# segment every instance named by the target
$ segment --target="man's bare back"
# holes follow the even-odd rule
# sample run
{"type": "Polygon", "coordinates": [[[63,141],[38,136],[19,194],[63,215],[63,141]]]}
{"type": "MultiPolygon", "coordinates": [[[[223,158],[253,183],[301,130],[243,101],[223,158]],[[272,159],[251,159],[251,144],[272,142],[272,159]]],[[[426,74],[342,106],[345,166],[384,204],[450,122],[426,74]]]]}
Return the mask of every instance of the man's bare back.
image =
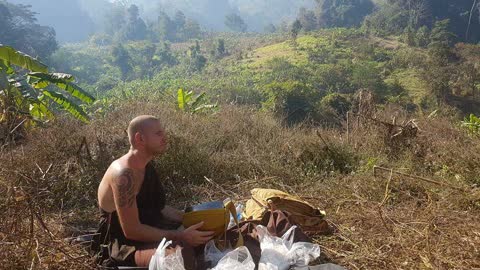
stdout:
{"type": "Polygon", "coordinates": [[[100,208],[107,212],[114,212],[116,209],[112,186],[115,185],[122,189],[120,201],[123,205],[131,205],[133,200],[138,194],[144,179],[145,169],[135,169],[130,166],[129,165],[125,155],[112,163],[107,170],[99,186],[98,193],[98,199],[100,208]],[[125,181],[122,182],[123,186],[114,180],[121,176],[124,176],[125,181]]]}

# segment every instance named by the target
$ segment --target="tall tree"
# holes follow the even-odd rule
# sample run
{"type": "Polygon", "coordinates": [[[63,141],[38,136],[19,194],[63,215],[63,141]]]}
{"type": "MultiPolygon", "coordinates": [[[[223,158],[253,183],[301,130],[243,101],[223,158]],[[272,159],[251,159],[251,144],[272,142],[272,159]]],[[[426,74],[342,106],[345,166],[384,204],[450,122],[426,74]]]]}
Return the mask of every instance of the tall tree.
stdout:
{"type": "Polygon", "coordinates": [[[126,80],[127,79],[129,74],[132,70],[131,61],[130,56],[128,52],[124,47],[124,46],[120,44],[117,44],[113,46],[112,51],[112,63],[119,68],[122,76],[122,80],[126,80]]]}
{"type": "Polygon", "coordinates": [[[111,35],[114,36],[119,30],[123,28],[127,21],[126,22],[125,16],[126,12],[124,6],[117,3],[114,3],[111,7],[109,11],[106,15],[105,24],[105,29],[106,33],[111,35]]]}
{"type": "Polygon", "coordinates": [[[237,14],[233,13],[228,15],[225,18],[225,25],[230,29],[233,31],[240,32],[246,32],[247,30],[247,26],[243,19],[237,14]]]}
{"type": "Polygon", "coordinates": [[[174,22],[178,30],[183,30],[184,27],[186,22],[186,18],[185,14],[181,11],[177,11],[175,14],[174,18],[174,22]]]}
{"type": "Polygon", "coordinates": [[[0,35],[2,43],[12,46],[17,49],[36,57],[47,58],[58,48],[54,29],[46,26],[42,26],[37,23],[36,14],[31,10],[31,6],[25,5],[16,5],[0,0],[0,35]]]}
{"type": "Polygon", "coordinates": [[[320,25],[326,27],[348,27],[357,26],[361,24],[365,16],[371,13],[374,7],[373,1],[369,0],[316,0],[318,4],[317,7],[317,16],[319,20],[320,25]]]}
{"type": "Polygon", "coordinates": [[[301,22],[297,19],[292,23],[290,31],[290,34],[294,42],[296,42],[297,37],[300,32],[302,28],[302,26],[301,22]]]}
{"type": "Polygon", "coordinates": [[[136,5],[132,5],[128,8],[127,13],[127,22],[122,32],[122,37],[126,40],[144,40],[146,37],[147,32],[147,28],[145,22],[140,18],[139,14],[139,10],[137,6],[136,5]]]}
{"type": "Polygon", "coordinates": [[[432,28],[437,21],[441,21],[446,19],[450,19],[449,30],[457,36],[457,41],[466,41],[476,43],[480,41],[480,5],[478,0],[458,0],[454,1],[448,0],[387,0],[386,4],[382,5],[372,14],[365,20],[376,32],[382,32],[385,34],[400,34],[405,28],[409,26],[415,29],[425,26],[432,28]]]}
{"type": "Polygon", "coordinates": [[[154,32],[156,32],[160,40],[167,41],[175,41],[176,37],[176,27],[174,21],[172,21],[170,17],[165,12],[161,12],[158,16],[156,25],[153,27],[155,28],[154,32]]]}
{"type": "Polygon", "coordinates": [[[198,22],[195,21],[191,19],[187,19],[183,30],[184,36],[184,37],[187,41],[189,39],[193,39],[200,38],[202,35],[202,30],[198,22]]]}
{"type": "Polygon", "coordinates": [[[308,9],[302,7],[299,11],[298,18],[301,24],[304,31],[311,31],[317,28],[318,24],[317,19],[315,13],[311,10],[306,10],[308,9]]]}

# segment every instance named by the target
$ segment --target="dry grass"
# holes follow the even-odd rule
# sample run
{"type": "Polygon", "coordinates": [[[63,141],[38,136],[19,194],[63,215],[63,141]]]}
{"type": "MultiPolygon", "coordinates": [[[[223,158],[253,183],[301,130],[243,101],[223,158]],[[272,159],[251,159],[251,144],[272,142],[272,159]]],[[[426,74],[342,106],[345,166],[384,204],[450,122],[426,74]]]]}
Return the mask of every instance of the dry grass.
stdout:
{"type": "MultiPolygon", "coordinates": [[[[161,116],[169,135],[170,147],[166,154],[156,160],[157,167],[168,190],[170,199],[175,206],[182,207],[188,203],[227,197],[243,200],[247,198],[249,189],[256,187],[271,187],[298,194],[327,211],[328,219],[338,227],[338,233],[328,237],[315,237],[329,260],[352,269],[480,269],[480,220],[480,195],[472,185],[479,183],[480,143],[460,130],[446,118],[417,120],[421,131],[409,147],[398,149],[394,156],[390,154],[382,125],[363,121],[352,121],[349,142],[344,130],[320,130],[321,139],[312,128],[305,126],[291,128],[283,127],[272,115],[247,108],[223,106],[218,114],[191,116],[156,104],[132,103],[120,106],[103,118],[99,118],[84,126],[67,119],[58,120],[48,128],[34,131],[21,144],[0,151],[0,192],[5,195],[0,198],[0,269],[87,269],[92,266],[88,255],[81,246],[71,245],[65,239],[95,226],[97,221],[95,196],[98,183],[110,162],[124,153],[127,147],[124,129],[129,120],[137,115],[146,113],[161,116]],[[389,174],[373,177],[371,169],[375,164],[445,182],[469,190],[463,192],[395,175],[389,180],[389,174]],[[85,137],[88,147],[80,148],[85,137]]],[[[390,108],[377,117],[390,122],[390,116],[396,114],[399,122],[408,117],[390,108]]]]}

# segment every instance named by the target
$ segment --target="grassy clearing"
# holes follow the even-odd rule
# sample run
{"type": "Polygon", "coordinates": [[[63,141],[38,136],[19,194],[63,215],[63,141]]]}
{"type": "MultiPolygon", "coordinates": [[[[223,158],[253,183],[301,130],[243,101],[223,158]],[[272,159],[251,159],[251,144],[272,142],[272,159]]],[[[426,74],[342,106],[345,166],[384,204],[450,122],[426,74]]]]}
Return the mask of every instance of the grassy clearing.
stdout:
{"type": "Polygon", "coordinates": [[[385,81],[387,83],[393,84],[396,80],[406,91],[409,96],[412,97],[414,103],[419,105],[426,96],[428,92],[428,86],[426,82],[421,78],[420,79],[419,70],[411,68],[413,69],[409,69],[397,70],[388,77],[385,81]]]}
{"type": "Polygon", "coordinates": [[[323,38],[319,38],[311,35],[306,35],[298,38],[296,46],[291,39],[283,42],[270,45],[259,48],[252,51],[251,53],[247,54],[247,58],[242,60],[241,63],[247,67],[253,69],[260,69],[269,61],[275,58],[286,58],[293,64],[300,65],[308,63],[306,49],[311,48],[318,44],[322,42],[326,42],[323,38]]]}
{"type": "MultiPolygon", "coordinates": [[[[480,183],[480,143],[445,118],[419,119],[420,132],[409,146],[398,149],[394,156],[388,154],[389,145],[384,126],[369,122],[352,123],[349,142],[343,130],[318,129],[324,141],[308,126],[285,127],[270,114],[246,107],[224,105],[216,115],[191,115],[178,112],[166,104],[133,101],[121,105],[105,116],[82,126],[68,119],[58,120],[45,129],[34,132],[17,146],[3,149],[0,153],[0,192],[5,195],[0,200],[0,236],[4,244],[0,245],[1,265],[8,269],[23,269],[34,265],[33,269],[89,269],[91,262],[82,246],[69,245],[63,238],[74,236],[96,225],[96,188],[108,164],[127,150],[128,146],[124,130],[129,120],[137,115],[146,113],[161,116],[168,132],[170,146],[166,154],[154,161],[168,191],[169,199],[175,206],[182,207],[186,204],[229,197],[245,201],[250,189],[256,187],[276,188],[299,195],[326,211],[328,219],[339,228],[338,233],[328,237],[313,237],[321,246],[325,256],[321,261],[332,261],[352,269],[474,269],[479,267],[480,223],[477,217],[480,213],[480,194],[471,185],[480,183]],[[388,173],[373,178],[372,168],[375,164],[426,177],[467,189],[469,192],[460,192],[444,187],[393,175],[387,192],[388,173]],[[207,177],[223,187],[227,194],[203,179],[207,177]],[[89,149],[80,147],[85,137],[89,149]],[[51,239],[45,228],[53,234],[51,239]],[[46,227],[39,220],[40,216],[46,227]]],[[[408,117],[400,110],[389,108],[377,114],[379,118],[387,121],[395,114],[399,123],[408,117]]]]}

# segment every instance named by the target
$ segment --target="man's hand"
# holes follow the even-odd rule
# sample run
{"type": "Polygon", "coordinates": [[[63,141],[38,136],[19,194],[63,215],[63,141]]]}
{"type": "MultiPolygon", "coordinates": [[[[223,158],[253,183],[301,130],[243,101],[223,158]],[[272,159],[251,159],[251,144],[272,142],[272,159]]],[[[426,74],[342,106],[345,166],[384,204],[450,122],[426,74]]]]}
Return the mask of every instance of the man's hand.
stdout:
{"type": "Polygon", "coordinates": [[[202,226],[203,226],[204,222],[200,222],[200,223],[193,225],[186,229],[181,233],[182,239],[183,240],[188,244],[194,247],[207,243],[213,237],[214,233],[213,231],[199,231],[198,229],[202,226]]]}

